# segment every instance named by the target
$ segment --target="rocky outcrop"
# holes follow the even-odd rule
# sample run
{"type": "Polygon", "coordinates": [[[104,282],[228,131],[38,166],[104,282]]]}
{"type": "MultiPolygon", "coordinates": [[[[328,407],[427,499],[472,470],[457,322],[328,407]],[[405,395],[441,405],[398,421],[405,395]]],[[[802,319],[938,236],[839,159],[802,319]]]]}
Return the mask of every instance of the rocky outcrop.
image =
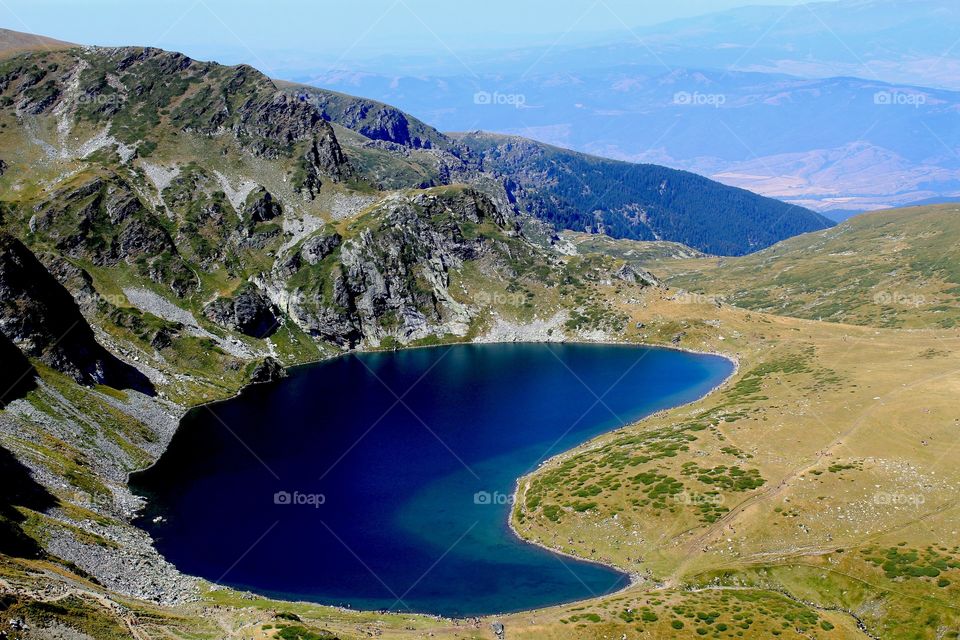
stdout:
{"type": "Polygon", "coordinates": [[[329,235],[318,235],[306,241],[302,246],[300,255],[307,264],[316,265],[332,254],[342,244],[342,237],[338,234],[334,233],[329,235]]]}
{"type": "Polygon", "coordinates": [[[96,341],[94,334],[71,295],[20,241],[7,234],[0,234],[0,331],[25,354],[38,359],[82,384],[104,384],[120,388],[132,388],[151,393],[153,388],[149,381],[135,369],[113,356],[96,341]]]}
{"type": "Polygon", "coordinates": [[[278,313],[270,300],[252,285],[248,284],[240,288],[232,298],[219,298],[205,307],[204,315],[213,322],[228,329],[240,332],[246,335],[260,339],[266,338],[275,333],[279,325],[278,313]]]}
{"type": "Polygon", "coordinates": [[[387,142],[409,148],[418,149],[445,148],[449,146],[449,142],[444,135],[435,129],[391,106],[371,100],[349,96],[312,87],[298,87],[293,91],[296,96],[315,105],[325,119],[357,132],[371,140],[387,142]]]}
{"type": "Polygon", "coordinates": [[[294,186],[300,194],[311,200],[315,199],[322,185],[322,176],[328,176],[335,181],[340,181],[351,173],[346,158],[331,128],[328,124],[327,129],[321,136],[315,137],[301,158],[298,170],[294,178],[294,186]]]}
{"type": "Polygon", "coordinates": [[[652,287],[659,287],[663,285],[654,275],[647,271],[633,266],[629,264],[624,264],[614,275],[621,280],[634,284],[641,284],[652,287]]]}
{"type": "Polygon", "coordinates": [[[103,171],[74,182],[52,194],[49,199],[36,206],[29,225],[32,232],[47,241],[63,255],[89,262],[98,266],[111,267],[123,262],[129,265],[136,264],[143,274],[180,292],[184,291],[190,286],[193,275],[181,260],[176,245],[164,226],[143,203],[126,181],[113,172],[103,171]]]}
{"type": "Polygon", "coordinates": [[[274,219],[280,216],[283,212],[281,204],[263,187],[259,187],[250,192],[246,200],[243,212],[246,217],[253,222],[266,222],[274,219]]]}
{"type": "Polygon", "coordinates": [[[336,182],[351,172],[331,126],[316,106],[278,89],[272,80],[248,65],[231,67],[196,61],[184,55],[153,48],[127,47],[119,48],[95,48],[39,53],[36,58],[0,65],[0,92],[4,92],[19,111],[34,115],[57,113],[100,124],[121,119],[125,126],[110,129],[116,139],[132,147],[142,144],[146,135],[165,125],[182,132],[211,137],[230,135],[242,149],[260,158],[281,159],[308,150],[313,168],[336,182]]]}
{"type": "MultiPolygon", "coordinates": [[[[313,287],[300,289],[288,297],[289,312],[298,324],[314,336],[350,348],[363,341],[376,345],[389,338],[405,343],[435,335],[464,335],[473,317],[470,307],[456,300],[450,291],[450,273],[469,260],[475,260],[494,249],[496,241],[466,232],[468,226],[491,223],[507,233],[516,232],[515,221],[497,209],[487,197],[477,191],[456,189],[443,192],[431,192],[388,199],[376,214],[377,221],[340,245],[338,258],[333,266],[327,263],[313,287]]],[[[307,241],[301,251],[304,263],[316,265],[336,250],[338,236],[320,235],[307,241]]],[[[285,261],[283,269],[291,268],[291,261],[285,261]]]]}
{"type": "Polygon", "coordinates": [[[250,376],[250,382],[253,384],[260,384],[280,380],[286,377],[286,372],[282,365],[275,359],[271,357],[268,357],[255,365],[250,376]]]}
{"type": "Polygon", "coordinates": [[[85,312],[93,312],[97,307],[100,299],[94,287],[92,278],[88,272],[70,262],[61,256],[50,253],[44,253],[37,256],[46,268],[73,296],[81,310],[85,312]]]}

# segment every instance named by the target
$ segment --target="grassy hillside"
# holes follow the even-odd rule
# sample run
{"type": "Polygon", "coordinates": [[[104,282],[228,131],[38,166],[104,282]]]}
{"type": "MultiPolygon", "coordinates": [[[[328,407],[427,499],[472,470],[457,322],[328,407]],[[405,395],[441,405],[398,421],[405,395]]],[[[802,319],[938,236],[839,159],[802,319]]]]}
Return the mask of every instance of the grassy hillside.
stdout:
{"type": "Polygon", "coordinates": [[[0,29],[0,58],[7,57],[30,51],[64,49],[76,46],[70,43],[38,35],[5,29],[0,29]]]}
{"type": "Polygon", "coordinates": [[[642,267],[650,265],[659,265],[663,262],[671,260],[683,260],[706,257],[705,255],[682,244],[664,241],[637,241],[613,238],[603,234],[591,234],[572,232],[563,232],[562,237],[570,242],[581,253],[598,253],[620,258],[642,267]]]}
{"type": "Polygon", "coordinates": [[[827,231],[793,238],[755,255],[734,259],[708,259],[679,262],[669,267],[672,284],[697,292],[711,292],[740,307],[802,318],[884,327],[931,328],[952,328],[960,321],[960,207],[950,204],[879,212],[860,216],[827,231]]]}

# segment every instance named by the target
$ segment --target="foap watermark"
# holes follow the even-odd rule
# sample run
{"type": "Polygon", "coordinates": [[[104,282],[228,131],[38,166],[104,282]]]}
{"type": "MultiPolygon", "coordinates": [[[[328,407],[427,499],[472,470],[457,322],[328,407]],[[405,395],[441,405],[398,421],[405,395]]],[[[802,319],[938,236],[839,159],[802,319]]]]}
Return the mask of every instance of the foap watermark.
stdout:
{"type": "Polygon", "coordinates": [[[286,294],[280,301],[280,306],[287,310],[296,310],[307,311],[321,309],[324,305],[322,297],[317,293],[312,294],[299,290],[286,294]]]}
{"type": "Polygon", "coordinates": [[[674,503],[690,506],[706,505],[719,506],[725,503],[725,496],[720,494],[712,493],[683,492],[673,496],[674,503]]]}
{"type": "Polygon", "coordinates": [[[519,293],[501,293],[479,292],[474,297],[474,301],[479,304],[487,305],[508,306],[516,307],[523,306],[527,301],[526,295],[519,293]]]}
{"type": "Polygon", "coordinates": [[[298,491],[291,492],[283,491],[279,491],[274,494],[273,501],[275,505],[309,506],[314,508],[318,508],[326,503],[326,498],[324,494],[312,493],[302,493],[298,491]]]}
{"type": "Polygon", "coordinates": [[[893,292],[884,291],[874,294],[873,301],[877,305],[888,306],[909,307],[918,308],[927,304],[927,300],[924,296],[916,294],[907,294],[902,292],[892,291],[893,292]]]}
{"type": "Polygon", "coordinates": [[[82,94],[77,99],[80,104],[88,104],[100,106],[107,105],[118,105],[126,102],[127,98],[120,94],[97,94],[93,95],[87,94],[82,94]]]}
{"type": "Polygon", "coordinates": [[[926,501],[924,496],[920,494],[907,494],[879,492],[873,496],[872,502],[876,505],[883,506],[898,506],[903,505],[908,506],[919,507],[923,505],[926,501]]]}
{"type": "Polygon", "coordinates": [[[497,491],[492,492],[480,491],[473,495],[474,504],[479,505],[512,505],[515,499],[513,494],[508,494],[497,491]]]}
{"type": "Polygon", "coordinates": [[[681,106],[709,106],[718,108],[727,103],[727,98],[725,94],[711,94],[707,93],[682,91],[674,94],[673,99],[673,104],[681,106]]]}
{"type": "Polygon", "coordinates": [[[99,306],[102,304],[118,307],[126,306],[128,304],[128,298],[122,294],[105,294],[94,291],[92,292],[78,292],[74,297],[78,305],[85,306],[99,306]]]}
{"type": "Polygon", "coordinates": [[[473,98],[474,104],[486,106],[509,106],[519,109],[526,106],[527,100],[525,94],[516,93],[514,94],[497,92],[479,91],[474,94],[473,98]]]}
{"type": "Polygon", "coordinates": [[[675,303],[689,305],[706,305],[721,306],[723,302],[723,298],[717,296],[700,294],[691,292],[681,291],[676,294],[672,299],[675,303]]]}
{"type": "Polygon", "coordinates": [[[910,106],[915,108],[919,108],[927,103],[927,96],[922,93],[907,92],[894,90],[895,91],[879,91],[874,94],[873,99],[875,105],[886,106],[910,106]]]}

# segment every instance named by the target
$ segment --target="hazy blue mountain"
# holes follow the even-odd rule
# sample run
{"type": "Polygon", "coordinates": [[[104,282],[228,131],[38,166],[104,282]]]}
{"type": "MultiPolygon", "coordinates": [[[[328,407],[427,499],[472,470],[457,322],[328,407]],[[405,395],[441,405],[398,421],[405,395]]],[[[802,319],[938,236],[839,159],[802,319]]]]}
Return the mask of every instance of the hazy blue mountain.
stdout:
{"type": "Polygon", "coordinates": [[[960,119],[960,93],[852,78],[802,79],[781,74],[693,70],[666,71],[658,67],[620,65],[602,70],[511,76],[390,77],[365,74],[332,74],[315,80],[318,84],[391,102],[447,131],[482,129],[530,137],[561,146],[616,159],[663,164],[707,175],[723,182],[824,211],[835,209],[865,210],[960,195],[960,119]]]}
{"type": "MultiPolygon", "coordinates": [[[[656,66],[663,70],[710,67],[746,71],[782,72],[805,77],[855,76],[896,83],[909,83],[960,90],[960,56],[955,25],[960,24],[960,4],[950,0],[841,0],[828,2],[806,2],[791,6],[750,6],[647,26],[642,26],[595,34],[592,42],[582,34],[559,34],[551,44],[514,49],[472,51],[459,49],[455,55],[387,56],[356,60],[338,67],[401,75],[441,75],[464,74],[474,77],[497,72],[510,75],[541,74],[558,70],[578,72],[627,64],[656,66]]],[[[299,74],[328,68],[301,60],[283,67],[285,71],[299,74]]],[[[456,41],[447,44],[457,49],[456,41]]]]}
{"type": "Polygon", "coordinates": [[[960,24],[960,3],[943,0],[846,0],[785,7],[749,7],[601,36],[605,44],[560,41],[557,46],[458,54],[442,60],[429,58],[374,59],[350,64],[350,70],[289,70],[296,80],[387,101],[447,131],[483,130],[526,136],[559,146],[617,159],[656,163],[704,174],[720,181],[825,212],[866,210],[960,197],[960,48],[952,25],[960,24]]]}

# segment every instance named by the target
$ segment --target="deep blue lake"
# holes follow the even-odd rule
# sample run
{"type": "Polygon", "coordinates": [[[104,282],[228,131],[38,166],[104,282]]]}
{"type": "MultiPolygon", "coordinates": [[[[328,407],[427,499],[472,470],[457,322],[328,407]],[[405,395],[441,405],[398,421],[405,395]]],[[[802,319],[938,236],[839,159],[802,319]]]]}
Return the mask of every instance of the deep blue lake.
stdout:
{"type": "Polygon", "coordinates": [[[570,602],[619,590],[629,583],[629,577],[605,567],[560,556],[521,541],[508,527],[509,501],[518,478],[547,459],[600,434],[660,410],[699,399],[732,373],[732,363],[719,357],[632,346],[519,344],[458,346],[347,356],[294,370],[287,380],[250,388],[235,399],[190,411],[159,463],[131,480],[132,487],[149,500],[139,524],[154,536],[158,550],[182,571],[222,584],[275,597],[370,609],[402,610],[460,616],[510,612],[570,602]]]}

